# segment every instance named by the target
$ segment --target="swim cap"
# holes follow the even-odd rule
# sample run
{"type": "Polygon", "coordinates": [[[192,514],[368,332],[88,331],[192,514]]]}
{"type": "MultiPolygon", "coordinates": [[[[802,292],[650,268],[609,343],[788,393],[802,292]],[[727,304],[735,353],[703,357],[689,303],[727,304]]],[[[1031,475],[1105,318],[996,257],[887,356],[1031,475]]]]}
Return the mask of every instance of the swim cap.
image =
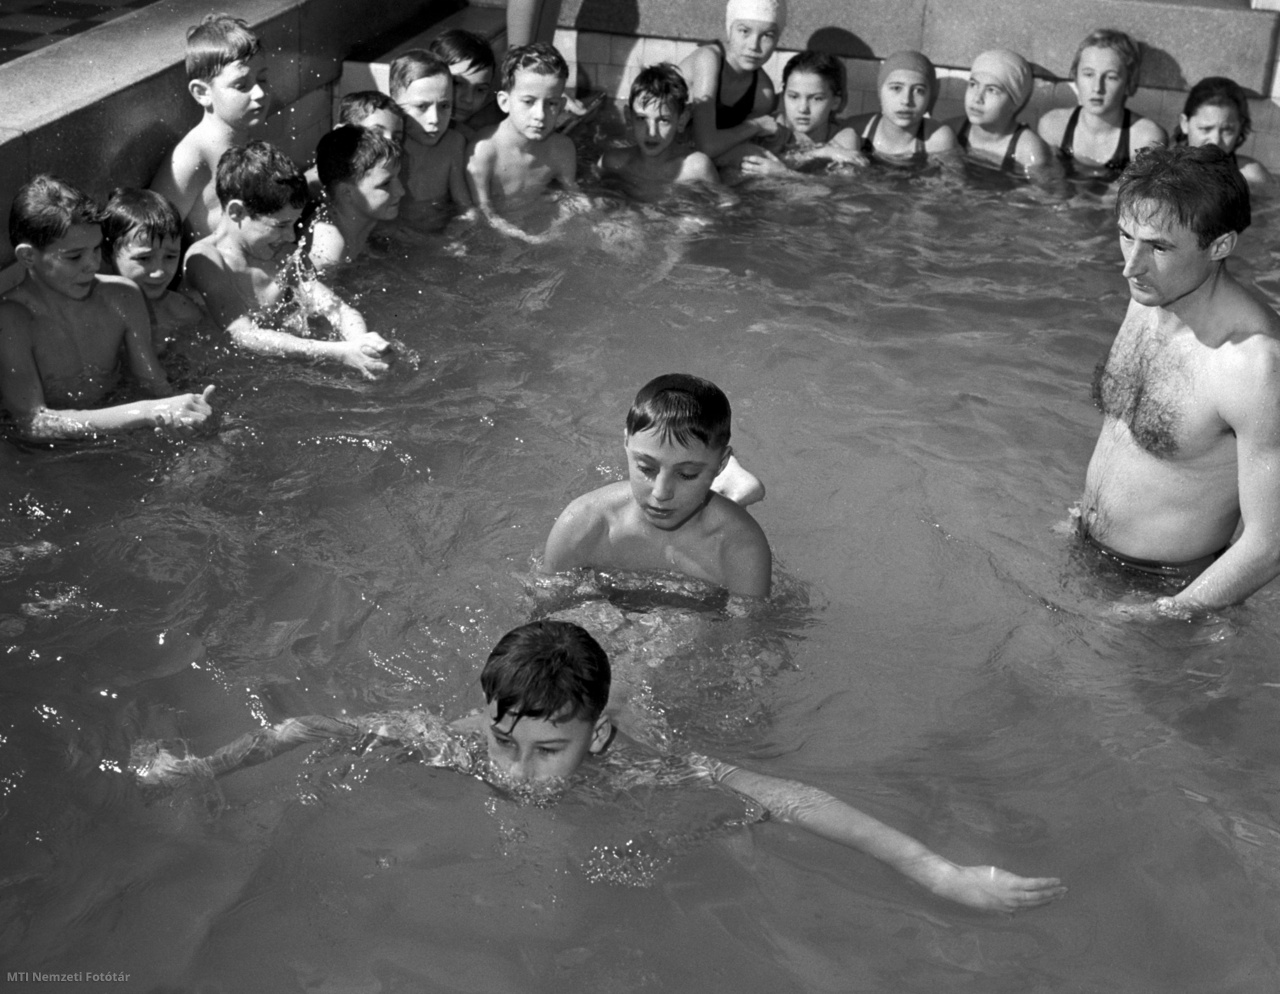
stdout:
{"type": "Polygon", "coordinates": [[[1015,106],[1015,112],[1021,110],[1030,99],[1034,82],[1031,67],[1021,55],[1006,49],[994,49],[982,53],[974,60],[971,71],[971,76],[986,76],[1009,94],[1015,106]]]}
{"type": "Polygon", "coordinates": [[[909,71],[921,76],[929,90],[926,110],[931,111],[938,95],[938,84],[935,68],[928,58],[918,51],[905,50],[893,54],[884,60],[878,75],[877,90],[881,88],[892,73],[896,71],[909,71]]]}
{"type": "Polygon", "coordinates": [[[734,21],[745,20],[776,23],[779,36],[785,26],[786,14],[786,0],[728,0],[726,8],[726,31],[730,30],[734,21]]]}

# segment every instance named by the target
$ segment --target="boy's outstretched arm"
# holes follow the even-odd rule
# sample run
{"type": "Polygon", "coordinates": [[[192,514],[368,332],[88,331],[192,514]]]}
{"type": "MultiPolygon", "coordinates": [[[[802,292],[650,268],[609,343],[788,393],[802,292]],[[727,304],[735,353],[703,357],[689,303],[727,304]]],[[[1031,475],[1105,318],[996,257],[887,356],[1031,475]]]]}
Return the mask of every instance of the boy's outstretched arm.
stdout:
{"type": "Polygon", "coordinates": [[[759,802],[778,819],[804,828],[824,838],[864,852],[884,862],[936,894],[977,909],[1010,912],[1042,905],[1065,895],[1066,889],[1057,878],[1024,878],[993,866],[958,866],[912,838],[819,789],[800,783],[746,770],[705,757],[693,757],[694,765],[717,781],[759,802]]]}

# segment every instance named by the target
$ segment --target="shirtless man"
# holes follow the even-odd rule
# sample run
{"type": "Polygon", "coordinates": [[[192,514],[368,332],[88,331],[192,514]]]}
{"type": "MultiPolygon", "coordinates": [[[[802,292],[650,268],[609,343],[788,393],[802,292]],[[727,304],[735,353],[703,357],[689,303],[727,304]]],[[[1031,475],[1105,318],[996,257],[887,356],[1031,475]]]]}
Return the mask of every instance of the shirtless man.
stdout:
{"type": "Polygon", "coordinates": [[[1224,264],[1250,220],[1249,189],[1229,157],[1213,146],[1145,149],[1126,170],[1118,188],[1117,218],[1131,300],[1124,322],[1094,385],[1105,422],[1088,468],[1080,522],[1081,535],[1105,557],[1125,567],[1186,585],[1174,596],[1161,597],[1145,612],[1181,618],[1239,603],[1280,573],[1280,317],[1232,278],[1224,264]]]}

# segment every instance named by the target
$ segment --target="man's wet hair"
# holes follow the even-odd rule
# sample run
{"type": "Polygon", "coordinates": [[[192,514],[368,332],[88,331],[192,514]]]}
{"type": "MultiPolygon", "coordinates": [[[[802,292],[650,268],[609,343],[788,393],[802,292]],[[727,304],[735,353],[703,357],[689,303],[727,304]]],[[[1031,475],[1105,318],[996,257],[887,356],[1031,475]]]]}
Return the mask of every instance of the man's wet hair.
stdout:
{"type": "Polygon", "coordinates": [[[399,163],[402,154],[401,145],[375,129],[363,127],[357,124],[345,124],[322,136],[316,148],[316,166],[319,179],[325,190],[331,192],[337,184],[349,181],[357,182],[372,169],[380,165],[399,163]]]}
{"type": "Polygon", "coordinates": [[[486,39],[476,33],[462,29],[451,29],[442,33],[429,44],[427,50],[449,66],[460,65],[469,66],[477,70],[485,70],[496,71],[497,66],[493,50],[486,39]]]}
{"type": "Polygon", "coordinates": [[[1252,221],[1248,184],[1231,156],[1215,145],[1195,146],[1148,147],[1139,151],[1122,175],[1117,190],[1116,219],[1129,215],[1144,221],[1166,217],[1195,233],[1200,248],[1205,249],[1217,238],[1229,232],[1243,232],[1252,221]]]}
{"type": "Polygon", "coordinates": [[[572,623],[554,620],[542,620],[521,625],[505,634],[492,649],[479,678],[487,703],[496,706],[494,718],[499,722],[509,713],[517,720],[524,717],[560,722],[578,719],[593,722],[601,716],[608,701],[611,675],[607,653],[584,628],[572,623]]]}
{"type": "Polygon", "coordinates": [[[63,180],[48,174],[39,174],[17,190],[10,210],[8,228],[11,245],[28,244],[42,252],[67,234],[71,227],[78,224],[101,224],[104,216],[100,205],[90,196],[63,180]]]}
{"type": "Polygon", "coordinates": [[[233,198],[242,201],[250,214],[256,217],[272,215],[286,208],[302,208],[307,200],[307,186],[305,178],[290,158],[277,148],[264,141],[253,141],[244,145],[232,146],[219,159],[214,186],[220,203],[224,208],[233,198]]]}
{"type": "Polygon", "coordinates": [[[824,52],[806,50],[796,54],[785,64],[782,75],[783,87],[794,72],[804,72],[819,76],[828,83],[834,96],[838,98],[843,97],[845,90],[843,65],[836,57],[824,52]]]}
{"type": "Polygon", "coordinates": [[[233,62],[247,60],[262,52],[261,43],[244,19],[222,13],[207,15],[200,23],[189,28],[186,35],[186,53],[185,60],[188,79],[209,81],[218,75],[222,69],[233,62]]]}
{"type": "Polygon", "coordinates": [[[549,43],[536,42],[531,44],[510,49],[504,57],[499,74],[500,80],[499,89],[509,93],[514,85],[517,72],[526,71],[542,75],[554,76],[567,83],[569,73],[568,66],[560,52],[549,43]]]}
{"type": "Polygon", "coordinates": [[[397,57],[391,64],[389,88],[392,97],[397,98],[407,90],[412,83],[420,79],[442,76],[452,81],[452,77],[447,64],[434,54],[425,49],[412,49],[397,57]]]}
{"type": "Polygon", "coordinates": [[[389,111],[399,118],[403,116],[400,108],[388,95],[376,90],[350,92],[341,98],[338,115],[338,124],[349,124],[358,125],[374,113],[381,111],[389,111]]]}
{"type": "Polygon", "coordinates": [[[694,439],[713,449],[722,449],[729,444],[731,428],[731,408],[727,397],[716,385],[707,380],[687,374],[665,374],[650,381],[638,392],[626,418],[627,436],[653,429],[663,441],[672,440],[685,447],[694,439]]]}
{"type": "Polygon", "coordinates": [[[652,103],[660,106],[665,104],[676,117],[683,113],[689,104],[689,93],[687,84],[677,67],[665,62],[646,67],[637,75],[630,89],[627,107],[634,107],[638,100],[642,108],[652,103]]]}
{"type": "Polygon", "coordinates": [[[120,244],[137,236],[147,243],[168,239],[181,240],[182,219],[175,206],[164,196],[154,191],[137,188],[118,188],[112,191],[105,207],[102,225],[105,252],[109,256],[114,254],[120,244]]]}
{"type": "Polygon", "coordinates": [[[1080,42],[1072,61],[1068,76],[1069,80],[1075,80],[1082,54],[1088,48],[1100,48],[1114,50],[1120,55],[1125,71],[1126,94],[1132,96],[1138,88],[1142,61],[1142,51],[1140,46],[1126,33],[1113,29],[1102,28],[1093,31],[1080,42]]]}

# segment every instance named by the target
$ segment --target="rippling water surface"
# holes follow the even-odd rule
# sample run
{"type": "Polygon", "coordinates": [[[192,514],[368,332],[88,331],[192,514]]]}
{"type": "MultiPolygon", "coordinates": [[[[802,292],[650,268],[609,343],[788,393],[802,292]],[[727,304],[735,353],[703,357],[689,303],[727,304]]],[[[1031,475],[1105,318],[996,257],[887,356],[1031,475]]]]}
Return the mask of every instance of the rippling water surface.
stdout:
{"type": "MultiPolygon", "coordinates": [[[[1060,531],[1100,425],[1088,388],[1127,302],[1108,205],[1091,198],[882,176],[749,190],[733,209],[702,201],[640,212],[617,204],[598,231],[585,218],[561,244],[520,248],[478,231],[408,243],[343,278],[374,326],[399,340],[401,358],[389,378],[369,385],[332,371],[233,355],[209,363],[224,419],[217,433],[80,453],[7,454],[0,606],[5,691],[0,705],[0,956],[7,970],[129,972],[131,989],[250,992],[665,990],[942,992],[1274,992],[1280,971],[1280,597],[1273,588],[1208,624],[1122,625],[1105,612],[1124,588],[1092,573],[1060,531]],[[470,779],[387,756],[291,755],[160,800],[142,796],[123,772],[132,742],[164,737],[205,753],[266,720],[422,705],[453,715],[478,703],[475,680],[489,646],[531,613],[530,566],[557,512],[574,495],[622,476],[622,421],[633,392],[651,376],[676,369],[712,377],[733,400],[735,451],[770,491],[755,511],[776,551],[778,602],[756,618],[642,605],[624,617],[638,659],[648,630],[666,639],[643,680],[682,741],[766,771],[811,781],[916,834],[953,859],[1063,876],[1072,892],[1058,905],[1008,918],[977,915],[934,899],[868,859],[779,825],[756,824],[714,791],[635,789],[604,804],[590,791],[550,807],[519,805],[470,779]]],[[[1274,302],[1280,294],[1273,208],[1263,206],[1233,265],[1274,302]]]]}

